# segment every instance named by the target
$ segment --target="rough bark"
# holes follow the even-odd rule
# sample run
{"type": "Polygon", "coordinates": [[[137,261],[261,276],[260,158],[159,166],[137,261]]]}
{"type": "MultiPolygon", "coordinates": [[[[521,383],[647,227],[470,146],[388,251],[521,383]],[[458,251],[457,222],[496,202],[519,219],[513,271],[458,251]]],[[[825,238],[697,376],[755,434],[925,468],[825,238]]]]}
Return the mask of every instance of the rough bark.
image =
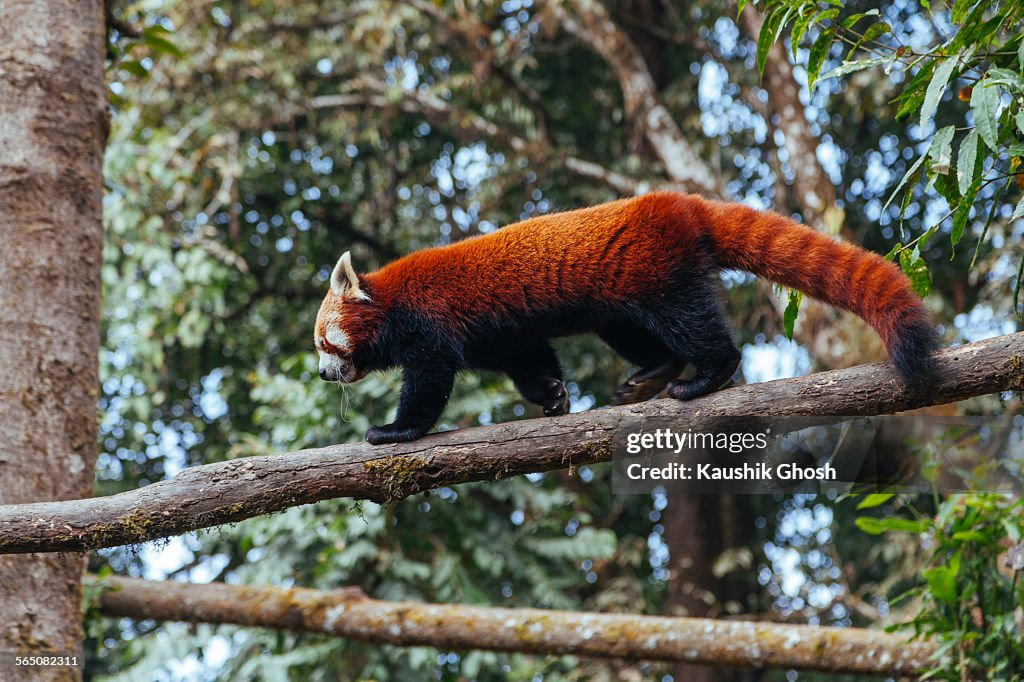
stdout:
{"type": "Polygon", "coordinates": [[[622,430],[640,430],[649,418],[671,418],[696,429],[716,417],[742,415],[831,415],[854,416],[886,414],[1024,386],[1024,332],[946,350],[937,355],[934,382],[928,389],[907,387],[887,362],[728,389],[688,402],[663,400],[544,419],[534,419],[440,433],[409,443],[378,446],[360,443],[304,450],[282,455],[252,457],[193,467],[168,480],[112,496],[71,501],[0,506],[0,553],[79,550],[142,542],[209,527],[320,500],[341,497],[383,501],[399,499],[429,489],[470,481],[487,480],[610,460],[613,435],[622,430]]]}
{"type": "MultiPolygon", "coordinates": [[[[107,122],[103,65],[105,42],[102,4],[93,0],[62,2],[12,0],[0,4],[0,143],[0,410],[0,500],[5,504],[84,497],[92,491],[96,443],[101,245],[101,164],[107,122]]],[[[0,557],[0,650],[4,655],[58,653],[81,655],[81,578],[85,559],[80,553],[0,557]]],[[[82,668],[35,669],[36,679],[79,679],[82,668]]]]}
{"type": "Polygon", "coordinates": [[[366,597],[357,587],[322,592],[308,589],[146,581],[128,578],[108,578],[103,582],[114,589],[101,592],[98,605],[105,615],[143,619],[232,624],[321,633],[372,643],[402,646],[433,646],[448,650],[478,649],[539,654],[569,654],[608,658],[698,662],[718,666],[797,669],[847,673],[914,674],[926,666],[935,649],[929,642],[907,643],[903,637],[870,630],[692,618],[683,618],[383,601],[366,597]]]}

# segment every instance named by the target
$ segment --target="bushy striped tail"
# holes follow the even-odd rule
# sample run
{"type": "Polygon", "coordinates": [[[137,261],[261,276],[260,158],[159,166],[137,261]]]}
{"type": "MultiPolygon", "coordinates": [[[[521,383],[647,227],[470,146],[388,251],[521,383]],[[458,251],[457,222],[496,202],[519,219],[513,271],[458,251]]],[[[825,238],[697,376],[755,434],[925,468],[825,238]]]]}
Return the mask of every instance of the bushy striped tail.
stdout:
{"type": "Polygon", "coordinates": [[[896,265],[873,253],[851,244],[837,241],[776,213],[759,211],[742,205],[707,202],[707,220],[718,261],[722,267],[740,269],[803,292],[812,297],[855,313],[869,323],[880,335],[896,368],[904,377],[917,383],[927,379],[934,368],[933,353],[938,345],[938,338],[929,314],[910,286],[909,281],[896,265]]]}

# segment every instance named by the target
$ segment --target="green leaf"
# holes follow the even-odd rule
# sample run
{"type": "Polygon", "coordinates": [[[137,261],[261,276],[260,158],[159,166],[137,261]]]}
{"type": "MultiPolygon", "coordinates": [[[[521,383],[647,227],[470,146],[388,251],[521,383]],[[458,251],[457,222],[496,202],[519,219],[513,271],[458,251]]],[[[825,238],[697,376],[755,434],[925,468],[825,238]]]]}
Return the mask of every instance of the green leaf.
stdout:
{"type": "Polygon", "coordinates": [[[748,0],[739,0],[738,6],[737,17],[739,17],[744,9],[748,2],[748,0]]]}
{"type": "MultiPolygon", "coordinates": [[[[900,202],[899,207],[900,231],[902,231],[903,216],[906,215],[906,209],[910,206],[910,202],[913,198],[913,184],[907,186],[906,190],[903,194],[903,201],[900,202]]],[[[915,179],[913,183],[917,183],[915,179]]]]}
{"type": "MultiPolygon", "coordinates": [[[[1022,287],[1022,279],[1024,279],[1024,257],[1022,257],[1018,269],[1013,294],[1013,307],[1018,319],[1024,319],[1024,315],[1020,312],[1019,305],[1019,298],[1022,287]]],[[[1016,215],[1019,211],[1024,216],[1024,210],[1022,210],[1022,203],[1024,203],[1024,198],[1018,203],[1014,212],[1016,215]]]]}
{"type": "Polygon", "coordinates": [[[942,175],[948,174],[950,169],[952,153],[952,141],[955,131],[955,126],[949,125],[936,132],[928,151],[928,156],[932,161],[931,170],[942,175]]]}
{"type": "MultiPolygon", "coordinates": [[[[1024,110],[1018,112],[1015,116],[1015,122],[1019,131],[1024,134],[1024,110]]],[[[1024,41],[1021,42],[1024,44],[1024,41]]]]}
{"type": "Polygon", "coordinates": [[[957,181],[953,174],[941,174],[935,173],[930,176],[932,185],[937,192],[946,200],[948,205],[951,210],[956,209],[959,204],[962,196],[959,190],[957,181]]]}
{"type": "Polygon", "coordinates": [[[850,29],[863,18],[867,16],[876,16],[880,13],[878,9],[874,9],[869,11],[852,14],[844,19],[841,24],[843,28],[850,29]]]}
{"type": "Polygon", "coordinates": [[[1016,220],[1024,216],[1024,198],[1023,196],[1016,206],[1011,217],[1011,220],[1016,220]]]}
{"type": "Polygon", "coordinates": [[[855,45],[851,49],[848,53],[852,53],[860,47],[870,41],[885,33],[891,32],[891,28],[888,23],[882,21],[871,25],[865,32],[855,45]]]}
{"type": "Polygon", "coordinates": [[[142,78],[148,77],[149,73],[140,62],[133,60],[125,60],[119,64],[119,66],[133,75],[142,78]]]}
{"type": "Polygon", "coordinates": [[[952,540],[957,540],[973,542],[983,542],[986,540],[986,536],[980,532],[975,530],[956,531],[952,536],[952,540]]]}
{"type": "Polygon", "coordinates": [[[834,28],[823,28],[809,51],[807,73],[809,91],[813,89],[814,84],[825,60],[827,56],[834,37],[834,28]]]}
{"type": "Polygon", "coordinates": [[[930,239],[939,229],[939,225],[934,225],[929,228],[918,238],[917,256],[921,255],[919,249],[926,247],[925,246],[930,239]]]}
{"type": "Polygon", "coordinates": [[[989,2],[980,2],[962,22],[953,22],[962,24],[953,39],[948,44],[946,49],[950,52],[956,52],[967,45],[972,44],[980,44],[981,42],[983,23],[983,15],[989,6],[989,2]]]}
{"type": "Polygon", "coordinates": [[[1019,543],[1021,540],[1021,527],[1016,523],[1010,519],[1004,517],[1001,522],[1007,535],[1013,543],[1019,543]]]}
{"type": "Polygon", "coordinates": [[[973,203],[973,197],[969,200],[965,197],[956,207],[953,214],[953,221],[951,229],[950,239],[953,246],[956,246],[961,240],[965,231],[973,203]]]}
{"type": "Polygon", "coordinates": [[[950,20],[955,24],[963,24],[969,9],[976,4],[977,0],[957,0],[952,6],[950,20]]]}
{"type": "Polygon", "coordinates": [[[890,531],[920,533],[928,529],[928,522],[925,520],[916,520],[892,517],[878,520],[883,530],[890,531]]]}
{"type": "Polygon", "coordinates": [[[124,110],[128,107],[128,103],[126,99],[108,90],[107,95],[108,101],[113,108],[117,110],[124,110]]]}
{"type": "Polygon", "coordinates": [[[819,24],[824,22],[827,20],[835,20],[839,14],[839,9],[832,8],[830,9],[824,10],[818,13],[811,22],[811,25],[819,24]]]}
{"type": "Polygon", "coordinates": [[[180,49],[170,41],[158,36],[152,36],[145,39],[145,43],[151,48],[159,52],[171,54],[177,57],[183,57],[184,55],[180,49]]]}
{"type": "Polygon", "coordinates": [[[961,195],[966,194],[974,178],[975,163],[977,158],[978,136],[977,129],[971,131],[962,141],[959,150],[957,160],[957,177],[958,185],[961,195]]]}
{"type": "Polygon", "coordinates": [[[931,285],[931,279],[925,262],[920,256],[919,252],[916,248],[913,253],[909,252],[905,250],[900,253],[900,265],[901,269],[911,282],[911,288],[919,297],[924,298],[930,293],[931,285]]]}
{"type": "Polygon", "coordinates": [[[927,157],[927,155],[921,155],[910,168],[896,187],[883,207],[881,212],[884,213],[887,208],[904,185],[908,180],[918,169],[927,157]]]}
{"type": "Polygon", "coordinates": [[[947,603],[952,604],[956,602],[956,574],[950,567],[940,566],[925,570],[924,575],[932,595],[938,600],[947,603]]]}
{"type": "Polygon", "coordinates": [[[1024,77],[1017,73],[1011,70],[1002,68],[993,68],[988,71],[986,82],[990,84],[1001,84],[1006,85],[1018,92],[1024,92],[1024,77]]]}
{"type": "Polygon", "coordinates": [[[855,525],[861,530],[866,533],[874,535],[879,535],[885,530],[880,526],[879,519],[872,517],[859,517],[855,519],[855,525]]]}
{"type": "Polygon", "coordinates": [[[925,96],[926,88],[930,81],[936,67],[937,60],[930,60],[925,63],[911,79],[896,98],[900,105],[896,114],[896,119],[901,119],[917,109],[923,102],[925,96]]]}
{"type": "Polygon", "coordinates": [[[997,89],[993,87],[985,87],[987,79],[977,82],[973,88],[970,104],[975,125],[982,139],[992,151],[997,151],[998,142],[997,119],[999,103],[999,94],[997,89]]]}
{"type": "Polygon", "coordinates": [[[873,535],[878,535],[884,532],[890,531],[920,533],[927,529],[927,522],[901,518],[885,518],[881,519],[873,517],[859,517],[855,519],[855,525],[863,531],[873,535]]]}
{"type": "Polygon", "coordinates": [[[763,72],[766,61],[768,51],[772,45],[774,32],[770,23],[771,18],[763,23],[758,39],[756,56],[759,77],[763,77],[763,72]]]}
{"type": "Polygon", "coordinates": [[[158,52],[171,54],[177,57],[184,57],[183,53],[176,45],[166,38],[155,33],[151,33],[143,36],[143,40],[146,45],[158,52]]]}
{"type": "Polygon", "coordinates": [[[142,33],[145,36],[155,35],[159,34],[168,35],[172,32],[160,24],[153,24],[143,28],[142,33]]]}
{"type": "Polygon", "coordinates": [[[936,111],[940,99],[945,90],[949,80],[958,63],[958,57],[946,58],[936,69],[927,89],[920,115],[920,126],[924,127],[926,123],[936,111]]]}
{"type": "Polygon", "coordinates": [[[853,27],[860,19],[864,17],[864,13],[860,12],[851,15],[847,17],[841,22],[841,26],[845,29],[849,29],[853,27]]]}
{"type": "Polygon", "coordinates": [[[846,75],[873,67],[889,61],[888,59],[878,58],[866,60],[848,61],[820,76],[817,80],[826,80],[834,77],[839,78],[846,75]]]}
{"type": "Polygon", "coordinates": [[[894,494],[875,493],[867,495],[856,507],[858,510],[871,508],[879,506],[885,503],[894,497],[894,494]]]}
{"type": "Polygon", "coordinates": [[[968,221],[969,215],[982,180],[982,174],[977,174],[974,180],[962,197],[954,212],[951,230],[951,245],[956,246],[962,238],[968,221]]]}
{"type": "Polygon", "coordinates": [[[1020,68],[1024,69],[1024,40],[1022,40],[1020,45],[1018,48],[1018,64],[1020,68]]]}
{"type": "Polygon", "coordinates": [[[788,301],[784,314],[783,323],[784,321],[784,332],[789,340],[793,339],[794,328],[802,298],[802,293],[795,290],[789,290],[788,301]]]}
{"type": "Polygon", "coordinates": [[[795,21],[791,34],[790,43],[791,41],[791,51],[794,58],[796,58],[799,44],[808,27],[810,26],[811,20],[814,16],[813,11],[810,11],[801,16],[795,21]]]}
{"type": "Polygon", "coordinates": [[[783,7],[779,7],[777,10],[768,15],[762,26],[757,45],[757,63],[759,76],[763,77],[763,73],[768,51],[777,39],[782,28],[791,13],[791,8],[783,11],[783,7]]]}

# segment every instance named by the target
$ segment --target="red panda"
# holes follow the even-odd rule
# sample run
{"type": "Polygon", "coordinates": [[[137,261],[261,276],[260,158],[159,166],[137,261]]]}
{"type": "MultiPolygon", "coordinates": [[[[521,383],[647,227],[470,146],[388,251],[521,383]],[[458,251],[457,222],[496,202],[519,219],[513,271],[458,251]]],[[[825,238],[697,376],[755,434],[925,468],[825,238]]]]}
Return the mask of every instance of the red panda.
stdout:
{"type": "Polygon", "coordinates": [[[563,415],[569,408],[559,364],[548,338],[595,331],[612,349],[640,368],[617,391],[617,403],[646,399],[669,385],[668,395],[684,401],[715,391],[731,379],[741,359],[719,306],[712,274],[723,268],[745,270],[860,315],[879,333],[897,370],[909,381],[925,381],[938,340],[928,313],[897,266],[852,244],[838,242],[778,214],[689,195],[659,192],[567,212],[536,217],[481,236],[409,254],[369,274],[357,275],[347,252],[337,262],[316,321],[315,338],[321,379],[334,382],[354,382],[373,370],[402,366],[404,379],[395,422],[369,429],[365,437],[372,444],[413,440],[423,436],[438,420],[449,398],[457,370],[476,368],[506,372],[525,399],[542,407],[545,415],[563,415]],[[697,370],[691,379],[674,381],[689,363],[697,370]]]}

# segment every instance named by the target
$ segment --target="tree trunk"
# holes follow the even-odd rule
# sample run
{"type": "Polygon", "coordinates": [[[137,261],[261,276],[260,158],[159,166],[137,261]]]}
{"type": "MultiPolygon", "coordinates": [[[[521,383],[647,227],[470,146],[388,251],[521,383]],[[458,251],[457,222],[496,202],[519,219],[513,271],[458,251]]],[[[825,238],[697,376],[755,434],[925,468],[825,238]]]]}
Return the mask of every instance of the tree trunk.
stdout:
{"type": "MultiPolygon", "coordinates": [[[[91,493],[96,450],[101,246],[101,164],[107,123],[103,66],[104,32],[102,5],[94,0],[65,3],[10,0],[0,5],[4,39],[0,45],[0,229],[0,428],[0,504],[85,497],[91,493]]],[[[78,656],[80,666],[82,631],[80,607],[83,554],[0,556],[0,649],[6,656],[54,653],[78,656]]],[[[81,678],[81,667],[32,668],[32,679],[64,680],[81,678]]],[[[0,662],[7,671],[12,660],[0,662]]]]}

